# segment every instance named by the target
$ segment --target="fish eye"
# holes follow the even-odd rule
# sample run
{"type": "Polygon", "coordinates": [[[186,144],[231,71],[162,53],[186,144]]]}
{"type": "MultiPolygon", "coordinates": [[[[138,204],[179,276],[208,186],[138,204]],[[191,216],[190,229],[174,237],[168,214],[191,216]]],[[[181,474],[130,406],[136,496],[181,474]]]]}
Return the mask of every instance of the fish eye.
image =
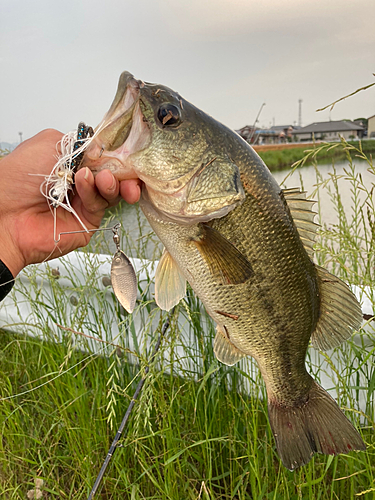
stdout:
{"type": "Polygon", "coordinates": [[[180,111],[178,107],[172,104],[166,103],[160,106],[158,110],[157,115],[158,119],[163,126],[163,127],[172,126],[176,126],[180,124],[181,118],[180,111]]]}

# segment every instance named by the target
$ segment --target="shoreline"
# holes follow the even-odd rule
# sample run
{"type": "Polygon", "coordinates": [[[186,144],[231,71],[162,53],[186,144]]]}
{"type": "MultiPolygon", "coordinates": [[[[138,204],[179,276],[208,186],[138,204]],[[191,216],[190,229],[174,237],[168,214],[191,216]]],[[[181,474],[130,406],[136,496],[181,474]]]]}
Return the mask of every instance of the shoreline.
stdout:
{"type": "Polygon", "coordinates": [[[270,151],[280,151],[288,149],[297,149],[295,148],[304,149],[309,149],[321,146],[326,143],[323,141],[316,141],[314,142],[309,142],[303,143],[299,142],[285,143],[270,144],[252,145],[253,149],[257,152],[270,151]]]}
{"type": "Polygon", "coordinates": [[[309,155],[309,156],[303,164],[303,166],[311,165],[314,160],[323,161],[341,160],[346,158],[351,152],[353,157],[360,154],[359,148],[362,148],[362,152],[368,156],[375,154],[375,140],[370,139],[362,141],[349,141],[344,143],[336,142],[329,143],[324,141],[300,143],[270,144],[258,145],[252,146],[270,170],[271,171],[277,171],[286,169],[291,166],[296,162],[302,160],[308,153],[306,152],[315,149],[320,151],[309,155]],[[356,148],[351,150],[350,146],[356,148]]]}

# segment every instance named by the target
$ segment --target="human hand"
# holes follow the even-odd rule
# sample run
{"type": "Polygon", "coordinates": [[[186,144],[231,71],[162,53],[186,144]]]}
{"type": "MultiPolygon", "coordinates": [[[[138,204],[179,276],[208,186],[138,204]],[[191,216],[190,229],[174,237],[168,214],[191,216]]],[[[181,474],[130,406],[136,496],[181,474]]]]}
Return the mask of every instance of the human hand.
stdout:
{"type": "MultiPolygon", "coordinates": [[[[93,233],[83,233],[63,235],[57,246],[54,240],[54,220],[46,200],[40,191],[40,186],[43,181],[43,177],[28,174],[48,175],[56,162],[56,144],[62,139],[62,134],[56,130],[48,129],[23,142],[11,153],[0,160],[0,258],[8,268],[14,277],[28,264],[37,263],[63,255],[88,243],[93,233]]],[[[71,200],[71,205],[88,229],[98,228],[107,207],[116,205],[122,197],[129,203],[136,203],[140,196],[140,179],[132,179],[119,183],[108,170],[100,172],[95,179],[89,169],[85,168],[78,171],[75,176],[75,193],[71,200]]],[[[82,228],[75,216],[59,207],[56,212],[57,216],[57,233],[81,230],[82,228]]]]}

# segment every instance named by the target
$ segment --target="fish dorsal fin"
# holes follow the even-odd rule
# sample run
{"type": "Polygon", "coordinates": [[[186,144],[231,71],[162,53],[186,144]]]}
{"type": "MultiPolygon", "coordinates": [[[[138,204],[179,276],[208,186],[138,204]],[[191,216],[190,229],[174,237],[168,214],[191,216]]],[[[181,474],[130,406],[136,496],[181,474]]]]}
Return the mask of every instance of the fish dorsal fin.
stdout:
{"type": "Polygon", "coordinates": [[[165,248],[158,265],[155,275],[155,300],[160,309],[168,311],[174,307],[186,294],[186,279],[181,273],[176,263],[168,251],[165,248]]]}
{"type": "Polygon", "coordinates": [[[287,203],[304,247],[310,257],[312,258],[314,252],[313,248],[315,241],[316,231],[319,225],[314,222],[314,220],[316,213],[311,209],[316,202],[315,201],[306,199],[306,192],[302,192],[299,188],[290,188],[282,190],[285,199],[287,203]]]}
{"type": "Polygon", "coordinates": [[[193,241],[208,266],[211,273],[217,283],[222,285],[237,284],[245,283],[254,273],[252,266],[243,254],[230,242],[216,230],[205,224],[201,224],[201,235],[193,241]]]}
{"type": "Polygon", "coordinates": [[[327,350],[335,347],[350,337],[352,333],[360,328],[363,318],[361,308],[355,296],[344,282],[321,267],[317,266],[318,277],[320,296],[320,316],[316,327],[311,337],[312,345],[316,348],[323,350],[327,350]]]}
{"type": "Polygon", "coordinates": [[[214,342],[214,352],[217,359],[221,362],[229,366],[231,366],[235,364],[243,358],[247,356],[234,346],[227,337],[227,336],[224,332],[222,327],[218,325],[216,328],[217,331],[214,342]]]}

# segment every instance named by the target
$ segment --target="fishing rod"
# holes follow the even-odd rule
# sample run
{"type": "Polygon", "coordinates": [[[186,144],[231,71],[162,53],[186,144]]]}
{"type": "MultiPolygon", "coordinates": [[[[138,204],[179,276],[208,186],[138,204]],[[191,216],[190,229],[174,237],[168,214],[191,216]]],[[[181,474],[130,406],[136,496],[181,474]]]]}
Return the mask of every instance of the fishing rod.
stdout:
{"type": "Polygon", "coordinates": [[[117,448],[117,445],[122,435],[136,401],[143,387],[145,381],[149,372],[149,366],[153,362],[160,347],[162,339],[170,325],[170,319],[176,309],[173,308],[170,315],[164,323],[153,351],[148,365],[144,371],[144,375],[139,382],[128,407],[114,439],[111,445],[103,464],[92,489],[88,497],[88,500],[92,500],[98,489],[103,478],[110,461],[114,454],[117,448]]]}

